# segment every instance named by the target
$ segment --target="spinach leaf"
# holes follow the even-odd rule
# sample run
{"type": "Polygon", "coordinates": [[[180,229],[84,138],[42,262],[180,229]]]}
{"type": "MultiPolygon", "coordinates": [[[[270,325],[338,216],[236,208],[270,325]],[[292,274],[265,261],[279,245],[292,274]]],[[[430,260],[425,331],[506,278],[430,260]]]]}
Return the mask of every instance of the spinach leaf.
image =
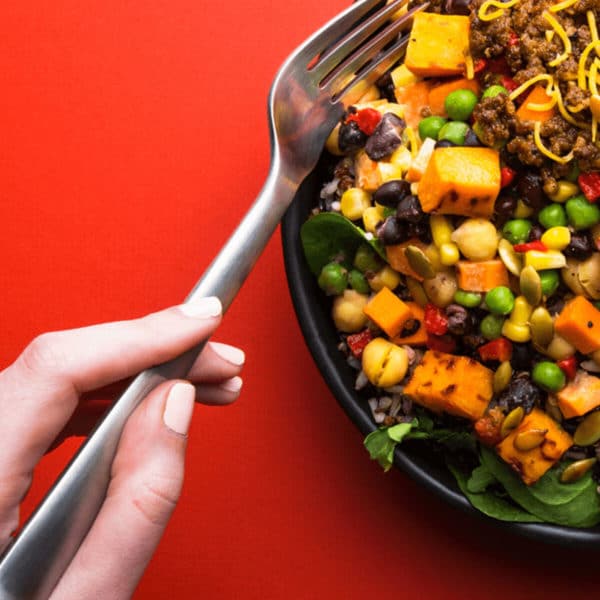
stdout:
{"type": "Polygon", "coordinates": [[[389,427],[380,428],[367,435],[364,441],[364,445],[373,460],[377,460],[382,467],[386,472],[390,469],[393,463],[393,456],[396,445],[404,439],[413,427],[417,426],[417,420],[406,423],[402,423],[389,427]]]}
{"type": "Polygon", "coordinates": [[[313,216],[303,224],[300,234],[304,253],[310,269],[314,274],[318,275],[323,266],[342,253],[347,261],[351,261],[360,244],[368,243],[385,261],[386,257],[385,252],[378,239],[369,239],[365,231],[353,224],[349,219],[338,213],[324,212],[313,216]]]}
{"type": "Polygon", "coordinates": [[[488,486],[497,481],[492,472],[488,470],[485,466],[481,464],[473,470],[466,484],[469,491],[476,494],[484,492],[488,486]]]}

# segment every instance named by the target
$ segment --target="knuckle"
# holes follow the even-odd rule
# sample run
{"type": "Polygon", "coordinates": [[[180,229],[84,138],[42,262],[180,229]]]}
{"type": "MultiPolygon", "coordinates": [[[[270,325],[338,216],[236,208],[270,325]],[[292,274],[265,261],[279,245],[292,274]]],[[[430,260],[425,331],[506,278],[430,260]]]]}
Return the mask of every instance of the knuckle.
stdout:
{"type": "Polygon", "coordinates": [[[182,477],[172,475],[162,476],[154,474],[151,479],[145,482],[139,487],[133,500],[133,504],[146,520],[155,525],[164,526],[169,519],[180,497],[182,485],[182,477]]]}
{"type": "Polygon", "coordinates": [[[58,333],[44,333],[33,339],[24,350],[20,357],[20,361],[24,365],[26,369],[36,374],[51,375],[59,374],[65,371],[66,361],[64,356],[60,349],[58,333]]]}

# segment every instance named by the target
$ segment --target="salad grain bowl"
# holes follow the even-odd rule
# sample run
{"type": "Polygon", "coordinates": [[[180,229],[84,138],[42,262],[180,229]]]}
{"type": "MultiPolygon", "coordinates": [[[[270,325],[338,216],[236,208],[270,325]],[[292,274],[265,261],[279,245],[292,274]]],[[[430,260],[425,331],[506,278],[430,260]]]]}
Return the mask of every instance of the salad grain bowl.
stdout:
{"type": "Polygon", "coordinates": [[[411,463],[432,488],[443,488],[456,504],[464,503],[490,517],[543,531],[577,532],[598,543],[600,518],[600,114],[600,8],[596,0],[433,1],[414,17],[406,56],[349,109],[329,137],[319,170],[299,193],[311,204],[284,222],[284,235],[297,240],[302,264],[285,261],[293,270],[304,269],[313,281],[301,293],[318,295],[318,309],[330,319],[323,337],[313,328],[306,338],[338,372],[327,374],[330,385],[352,397],[354,416],[366,433],[365,450],[387,471],[395,461],[411,463]],[[427,472],[429,458],[449,473],[453,483],[427,472]]]}

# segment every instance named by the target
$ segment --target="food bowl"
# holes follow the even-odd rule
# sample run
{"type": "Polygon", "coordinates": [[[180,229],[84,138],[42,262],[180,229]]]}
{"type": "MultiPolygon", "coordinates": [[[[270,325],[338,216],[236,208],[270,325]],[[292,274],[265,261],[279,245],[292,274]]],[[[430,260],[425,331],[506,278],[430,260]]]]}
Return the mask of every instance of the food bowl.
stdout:
{"type": "MultiPolygon", "coordinates": [[[[318,368],[340,406],[364,436],[376,429],[368,404],[354,389],[356,373],[347,363],[345,357],[337,348],[339,339],[331,318],[329,301],[320,289],[305,260],[300,240],[300,228],[308,217],[318,198],[321,187],[327,179],[327,165],[325,157],[299,189],[294,200],[283,221],[281,230],[285,265],[290,292],[297,318],[306,343],[318,368]]],[[[504,531],[508,531],[544,542],[577,547],[597,547],[600,543],[600,527],[581,529],[541,523],[512,523],[489,518],[474,508],[459,489],[452,475],[438,455],[428,450],[426,445],[416,442],[399,444],[395,452],[394,465],[453,506],[468,513],[475,519],[484,519],[500,526],[504,531]]],[[[374,463],[372,468],[380,468],[374,463]]]]}

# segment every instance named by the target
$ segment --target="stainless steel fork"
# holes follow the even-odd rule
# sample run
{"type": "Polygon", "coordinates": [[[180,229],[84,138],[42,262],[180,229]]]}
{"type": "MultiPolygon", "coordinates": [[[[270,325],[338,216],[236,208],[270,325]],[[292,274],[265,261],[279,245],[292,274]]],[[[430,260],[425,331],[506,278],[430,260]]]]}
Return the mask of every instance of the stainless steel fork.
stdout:
{"type": "MultiPolygon", "coordinates": [[[[382,6],[383,0],[360,0],[319,30],[289,56],[276,75],[270,91],[268,103],[272,154],[269,174],[258,197],[238,227],[191,292],[186,301],[208,296],[219,296],[225,310],[229,306],[279,223],[299,186],[317,163],[328,135],[350,105],[357,100],[365,83],[372,82],[401,57],[407,44],[407,36],[403,35],[414,13],[425,7],[425,3],[396,19],[391,18],[408,0],[395,0],[382,6]]],[[[200,344],[177,359],[142,372],[114,404],[75,456],[0,560],[0,596],[2,600],[47,598],[74,555],[98,513],[108,487],[111,465],[126,420],[143,398],[160,383],[171,378],[185,377],[204,344],[200,344]]]]}

